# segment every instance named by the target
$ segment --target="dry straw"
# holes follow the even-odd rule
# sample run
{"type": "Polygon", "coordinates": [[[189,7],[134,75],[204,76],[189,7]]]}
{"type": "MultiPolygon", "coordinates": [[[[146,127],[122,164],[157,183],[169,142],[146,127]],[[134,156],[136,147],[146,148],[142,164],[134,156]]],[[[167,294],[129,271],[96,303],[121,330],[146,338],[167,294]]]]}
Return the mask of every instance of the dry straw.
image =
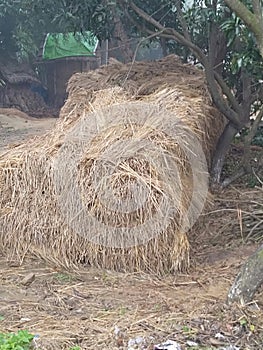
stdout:
{"type": "MultiPolygon", "coordinates": [[[[187,267],[189,257],[189,246],[186,234],[181,230],[182,222],[186,220],[186,213],[193,197],[193,171],[187,153],[193,133],[201,145],[209,165],[214,146],[222,129],[222,118],[212,106],[202,72],[191,65],[183,65],[176,56],[170,56],[160,61],[125,65],[117,62],[88,73],[75,74],[68,83],[69,95],[54,129],[44,136],[30,139],[26,143],[3,152],[0,157],[0,236],[2,252],[10,259],[22,259],[29,254],[38,256],[54,264],[69,267],[85,264],[123,271],[135,271],[142,270],[161,274],[187,267]],[[138,196],[134,200],[134,187],[138,196]],[[143,205],[136,203],[138,199],[143,201],[143,205]]],[[[202,199],[201,192],[193,204],[197,209],[202,199]]]]}

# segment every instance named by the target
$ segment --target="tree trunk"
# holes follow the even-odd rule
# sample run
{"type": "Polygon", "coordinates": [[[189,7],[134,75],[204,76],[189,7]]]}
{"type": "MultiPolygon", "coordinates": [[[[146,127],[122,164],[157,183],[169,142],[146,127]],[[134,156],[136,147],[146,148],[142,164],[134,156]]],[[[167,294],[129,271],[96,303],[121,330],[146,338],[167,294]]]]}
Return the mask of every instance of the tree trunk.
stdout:
{"type": "Polygon", "coordinates": [[[114,12],[114,27],[113,40],[113,45],[115,45],[116,46],[115,51],[119,51],[121,57],[117,57],[124,63],[128,63],[132,61],[134,53],[132,49],[131,48],[130,41],[129,37],[119,16],[116,10],[114,12]]]}
{"type": "Polygon", "coordinates": [[[220,182],[222,170],[224,164],[225,158],[229,149],[231,143],[234,137],[238,131],[236,127],[230,122],[229,121],[224,130],[224,131],[218,141],[215,153],[213,157],[213,159],[211,171],[211,180],[212,184],[218,185],[220,182]]]}
{"type": "Polygon", "coordinates": [[[165,38],[161,37],[160,39],[160,43],[162,50],[163,57],[166,57],[168,55],[167,40],[165,38]]]}
{"type": "Polygon", "coordinates": [[[218,23],[212,22],[210,26],[209,47],[209,57],[210,63],[213,68],[218,74],[222,75],[223,65],[223,61],[226,55],[227,49],[227,43],[225,34],[220,29],[220,27],[218,23]]]}
{"type": "Polygon", "coordinates": [[[243,304],[250,302],[253,298],[256,292],[263,282],[263,244],[245,263],[241,269],[234,282],[228,294],[228,303],[230,304],[236,301],[243,304]]]}

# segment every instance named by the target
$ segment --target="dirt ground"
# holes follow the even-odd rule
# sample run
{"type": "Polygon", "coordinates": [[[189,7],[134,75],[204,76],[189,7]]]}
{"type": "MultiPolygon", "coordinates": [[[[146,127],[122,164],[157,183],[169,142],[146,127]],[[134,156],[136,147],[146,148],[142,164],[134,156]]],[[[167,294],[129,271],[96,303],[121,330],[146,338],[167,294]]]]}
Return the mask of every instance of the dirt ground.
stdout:
{"type": "Polygon", "coordinates": [[[20,142],[33,135],[38,135],[42,134],[50,129],[55,124],[56,120],[55,118],[35,118],[31,117],[24,113],[16,109],[11,108],[9,109],[4,108],[0,108],[0,150],[10,144],[15,144],[20,142]]]}
{"type": "MultiPolygon", "coordinates": [[[[82,349],[125,349],[216,350],[258,350],[263,349],[263,290],[259,291],[252,304],[244,306],[237,305],[227,306],[226,301],[227,293],[240,267],[247,257],[255,251],[262,239],[262,222],[258,226],[258,230],[251,230],[257,223],[253,218],[258,202],[259,192],[255,189],[248,190],[240,185],[214,196],[210,211],[202,216],[199,223],[189,237],[191,242],[191,267],[188,272],[160,277],[140,273],[127,274],[98,270],[87,266],[77,271],[60,270],[37,259],[25,260],[22,265],[17,261],[7,261],[0,255],[0,332],[14,332],[20,329],[26,329],[35,335],[35,349],[74,349],[78,346],[82,349]],[[154,347],[168,339],[178,343],[180,347],[164,346],[154,347]]],[[[35,120],[14,110],[0,110],[0,148],[4,149],[10,143],[17,143],[32,135],[38,135],[52,128],[55,122],[53,118],[39,119],[35,120]]]]}

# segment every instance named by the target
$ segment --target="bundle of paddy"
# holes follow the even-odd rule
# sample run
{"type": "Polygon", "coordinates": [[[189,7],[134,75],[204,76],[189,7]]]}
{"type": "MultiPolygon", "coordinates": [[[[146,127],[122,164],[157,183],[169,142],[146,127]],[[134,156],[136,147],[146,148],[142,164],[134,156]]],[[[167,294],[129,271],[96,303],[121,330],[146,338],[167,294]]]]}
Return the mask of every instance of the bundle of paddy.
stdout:
{"type": "Polygon", "coordinates": [[[117,62],[92,72],[74,75],[68,84],[69,96],[54,129],[42,137],[34,138],[19,146],[8,150],[0,156],[0,237],[2,251],[11,259],[22,259],[27,255],[37,255],[53,263],[67,267],[82,264],[123,271],[149,271],[160,273],[178,270],[188,265],[189,247],[186,233],[201,212],[207,193],[207,169],[216,141],[222,130],[223,123],[220,115],[211,105],[204,78],[201,71],[189,65],[184,65],[173,55],[159,61],[124,65],[117,62]]]}

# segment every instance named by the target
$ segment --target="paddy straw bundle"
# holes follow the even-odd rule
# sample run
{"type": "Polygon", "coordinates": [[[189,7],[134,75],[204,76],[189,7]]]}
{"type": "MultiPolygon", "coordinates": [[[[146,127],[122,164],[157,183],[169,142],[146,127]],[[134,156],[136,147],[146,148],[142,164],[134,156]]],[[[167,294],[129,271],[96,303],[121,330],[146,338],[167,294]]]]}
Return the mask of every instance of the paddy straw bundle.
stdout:
{"type": "Polygon", "coordinates": [[[121,271],[147,271],[161,274],[188,266],[189,250],[186,228],[191,226],[191,219],[199,214],[205,199],[207,175],[204,166],[204,158],[209,166],[212,153],[223,126],[222,118],[212,106],[202,71],[190,65],[185,65],[175,56],[169,56],[159,61],[124,64],[115,62],[91,72],[75,74],[70,80],[68,86],[69,95],[54,129],[46,135],[31,139],[2,153],[0,157],[0,236],[2,252],[12,260],[22,259],[28,255],[36,255],[58,266],[70,267],[84,264],[121,271]]]}

